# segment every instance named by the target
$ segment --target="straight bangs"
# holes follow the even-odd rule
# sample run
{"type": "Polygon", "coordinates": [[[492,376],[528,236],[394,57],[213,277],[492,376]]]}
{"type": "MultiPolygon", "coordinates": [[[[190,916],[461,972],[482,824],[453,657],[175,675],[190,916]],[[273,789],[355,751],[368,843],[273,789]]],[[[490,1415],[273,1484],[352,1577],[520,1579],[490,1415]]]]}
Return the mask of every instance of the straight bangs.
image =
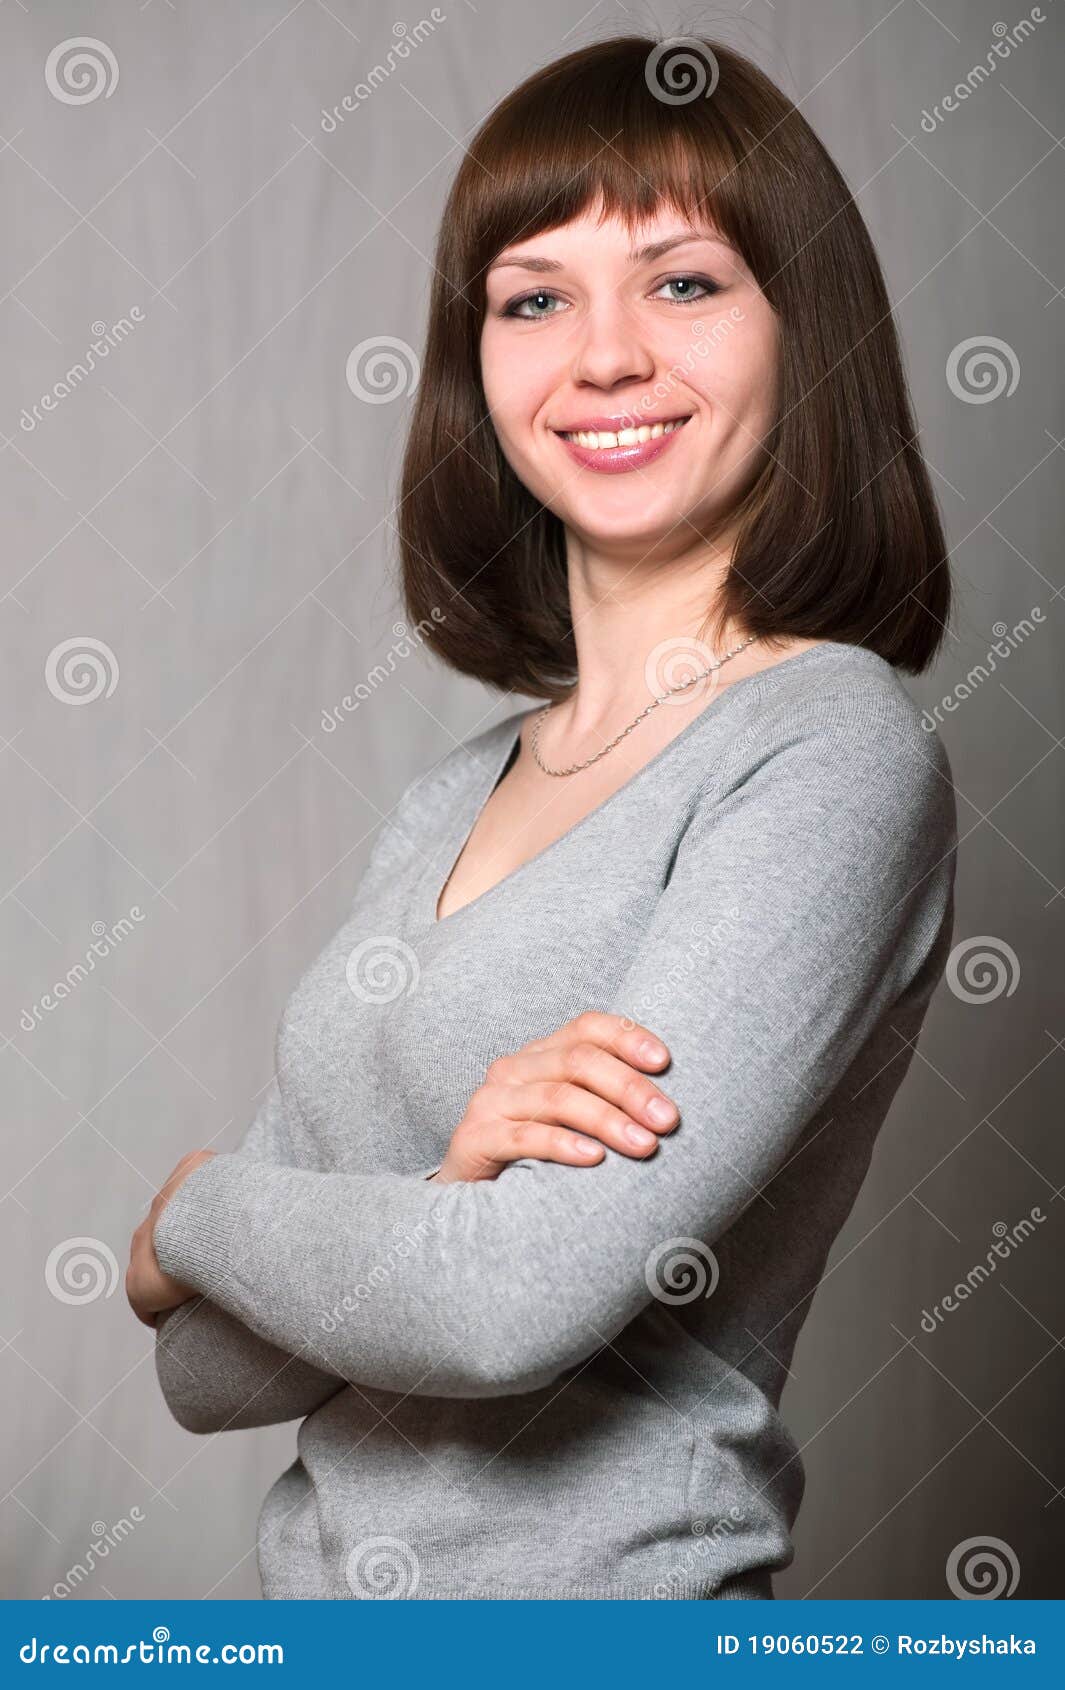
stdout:
{"type": "Polygon", "coordinates": [[[449,195],[437,243],[422,377],[410,424],[397,523],[407,612],[426,632],[426,642],[449,666],[505,690],[556,701],[572,687],[576,670],[562,523],[520,484],[499,447],[480,380],[480,338],[487,307],[485,274],[501,250],[591,212],[620,219],[632,233],[667,204],[690,226],[721,235],[741,256],[779,320],[777,412],[758,473],[741,502],[720,519],[738,536],[710,624],[773,640],[805,636],[863,644],[912,674],[928,667],[945,635],[950,603],[949,569],[938,510],[919,447],[891,308],[871,238],[842,176],[806,120],[762,71],[728,47],[686,39],[680,45],[624,36],[575,51],[530,77],[495,108],[472,140],[449,195]]]}
{"type": "Polygon", "coordinates": [[[496,256],[507,246],[567,223],[601,205],[603,218],[618,217],[632,231],[668,203],[694,226],[709,224],[746,256],[743,205],[743,150],[709,102],[694,114],[680,115],[687,109],[664,106],[633,87],[616,92],[598,87],[589,112],[585,98],[555,100],[549,86],[527,111],[519,108],[470,149],[473,167],[460,238],[480,281],[496,256]]]}

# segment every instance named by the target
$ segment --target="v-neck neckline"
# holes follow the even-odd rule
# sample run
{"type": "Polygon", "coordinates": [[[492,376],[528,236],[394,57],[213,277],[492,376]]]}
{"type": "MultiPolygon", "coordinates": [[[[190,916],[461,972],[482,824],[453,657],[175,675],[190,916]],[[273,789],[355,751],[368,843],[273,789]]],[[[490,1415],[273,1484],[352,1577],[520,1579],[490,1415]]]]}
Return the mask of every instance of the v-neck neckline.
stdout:
{"type": "MultiPolygon", "coordinates": [[[[717,717],[733,695],[752,690],[758,683],[768,681],[781,670],[790,670],[829,651],[867,652],[867,648],[836,641],[826,640],[734,682],[710,702],[646,763],[588,813],[485,890],[444,917],[437,916],[438,904],[485,808],[519,744],[524,721],[542,706],[520,713],[514,726],[500,739],[497,754],[488,761],[486,777],[472,785],[466,801],[459,805],[455,823],[445,839],[447,870],[442,880],[437,877],[435,857],[430,859],[420,883],[423,900],[418,920],[432,931],[441,930],[492,899],[569,842],[623,798],[671,754],[689,740],[708,717],[717,717]]],[[[496,726],[496,732],[507,726],[510,718],[496,726]]]]}

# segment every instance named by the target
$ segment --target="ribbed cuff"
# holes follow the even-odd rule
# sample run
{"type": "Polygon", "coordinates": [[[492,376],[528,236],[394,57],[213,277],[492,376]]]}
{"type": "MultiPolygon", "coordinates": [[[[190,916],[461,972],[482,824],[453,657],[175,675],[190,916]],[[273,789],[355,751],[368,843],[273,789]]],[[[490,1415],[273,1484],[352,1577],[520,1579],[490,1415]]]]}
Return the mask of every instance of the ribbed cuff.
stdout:
{"type": "Polygon", "coordinates": [[[160,1268],[179,1282],[209,1296],[213,1286],[231,1275],[233,1248],[241,1213],[242,1189],[251,1169],[247,1160],[231,1154],[216,1154],[192,1170],[165,1205],[154,1226],[153,1241],[160,1268]]]}
{"type": "MultiPolygon", "coordinates": [[[[257,1164],[236,1154],[216,1154],[192,1170],[168,1201],[155,1224],[153,1239],[159,1267],[178,1281],[210,1297],[213,1286],[232,1275],[247,1182],[254,1177],[257,1164]]],[[[438,1164],[411,1177],[426,1181],[440,1169],[438,1164]]]]}
{"type": "MultiPolygon", "coordinates": [[[[759,1569],[737,1575],[711,1592],[705,1588],[705,1580],[693,1579],[669,1586],[581,1585],[568,1584],[560,1588],[537,1586],[479,1587],[475,1579],[433,1589],[419,1583],[416,1598],[408,1599],[455,1601],[537,1600],[548,1601],[598,1600],[655,1601],[662,1600],[697,1601],[720,1599],[774,1600],[769,1570],[759,1569]]],[[[286,1562],[283,1579],[275,1577],[275,1568],[264,1566],[264,1540],[260,1541],[259,1563],[262,1575],[264,1600],[350,1599],[348,1588],[322,1589],[322,1582],[331,1576],[326,1560],[318,1557],[298,1567],[286,1562]]]]}
{"type": "Polygon", "coordinates": [[[758,1600],[774,1599],[770,1573],[767,1569],[755,1569],[726,1580],[713,1592],[713,1599],[735,1599],[758,1600]]]}

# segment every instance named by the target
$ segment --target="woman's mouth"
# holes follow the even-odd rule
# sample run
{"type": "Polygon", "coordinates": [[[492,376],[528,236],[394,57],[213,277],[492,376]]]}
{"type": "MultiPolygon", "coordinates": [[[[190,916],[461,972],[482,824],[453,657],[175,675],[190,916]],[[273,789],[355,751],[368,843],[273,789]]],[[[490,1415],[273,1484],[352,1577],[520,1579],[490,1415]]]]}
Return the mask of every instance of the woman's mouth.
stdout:
{"type": "Polygon", "coordinates": [[[620,427],[614,430],[598,429],[553,430],[573,459],[583,467],[602,473],[621,473],[641,469],[652,462],[666,450],[691,417],[684,416],[646,424],[620,427]]]}

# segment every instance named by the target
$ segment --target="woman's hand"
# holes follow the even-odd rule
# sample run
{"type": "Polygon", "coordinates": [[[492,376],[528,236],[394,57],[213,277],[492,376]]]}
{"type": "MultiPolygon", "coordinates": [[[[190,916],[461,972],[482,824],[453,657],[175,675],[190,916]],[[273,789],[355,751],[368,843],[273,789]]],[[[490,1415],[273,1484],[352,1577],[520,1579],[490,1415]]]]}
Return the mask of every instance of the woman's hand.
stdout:
{"type": "Polygon", "coordinates": [[[646,1158],[657,1147],[658,1135],[671,1131],[680,1117],[675,1105],[641,1071],[659,1069],[669,1061],[669,1051],[647,1028],[606,1012],[588,1011],[563,1025],[558,1031],[492,1063],[452,1138],[444,1162],[432,1179],[440,1183],[494,1179],[507,1163],[526,1158],[587,1166],[603,1160],[606,1145],[628,1156],[646,1158]]]}
{"type": "Polygon", "coordinates": [[[217,1153],[209,1150],[198,1150],[189,1153],[181,1159],[152,1201],[148,1214],[132,1234],[129,1266],[125,1278],[126,1295],[133,1311],[144,1324],[154,1328],[158,1314],[175,1307],[195,1296],[197,1292],[163,1272],[159,1265],[154,1249],[154,1225],[165,1204],[193,1170],[217,1153]]]}

